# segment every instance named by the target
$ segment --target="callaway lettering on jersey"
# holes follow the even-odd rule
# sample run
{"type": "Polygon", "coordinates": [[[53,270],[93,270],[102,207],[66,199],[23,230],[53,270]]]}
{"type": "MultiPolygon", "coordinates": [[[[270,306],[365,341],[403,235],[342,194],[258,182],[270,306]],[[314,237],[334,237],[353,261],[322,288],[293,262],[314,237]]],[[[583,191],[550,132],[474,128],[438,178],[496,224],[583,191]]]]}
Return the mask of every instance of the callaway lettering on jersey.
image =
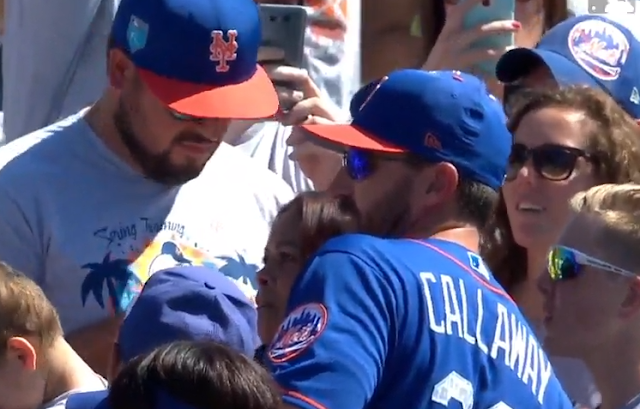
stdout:
{"type": "Polygon", "coordinates": [[[268,352],[269,364],[277,382],[285,391],[283,400],[292,406],[311,409],[401,408],[477,408],[506,409],[571,408],[572,404],[562,389],[541,346],[519,310],[492,276],[479,256],[452,242],[432,239],[422,241],[382,239],[363,235],[347,235],[332,240],[319,251],[292,290],[287,316],[268,352]]]}

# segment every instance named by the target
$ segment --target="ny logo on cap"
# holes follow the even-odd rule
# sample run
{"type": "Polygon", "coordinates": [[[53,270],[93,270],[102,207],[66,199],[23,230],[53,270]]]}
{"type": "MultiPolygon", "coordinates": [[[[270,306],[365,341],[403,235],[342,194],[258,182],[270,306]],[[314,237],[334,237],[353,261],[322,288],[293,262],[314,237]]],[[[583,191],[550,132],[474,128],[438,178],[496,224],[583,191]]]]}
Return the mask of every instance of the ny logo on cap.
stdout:
{"type": "Polygon", "coordinates": [[[211,32],[210,59],[212,61],[217,62],[216,68],[216,72],[228,72],[230,68],[228,62],[236,60],[238,47],[237,38],[237,30],[227,30],[226,35],[227,39],[225,40],[223,31],[219,30],[215,30],[211,32]]]}

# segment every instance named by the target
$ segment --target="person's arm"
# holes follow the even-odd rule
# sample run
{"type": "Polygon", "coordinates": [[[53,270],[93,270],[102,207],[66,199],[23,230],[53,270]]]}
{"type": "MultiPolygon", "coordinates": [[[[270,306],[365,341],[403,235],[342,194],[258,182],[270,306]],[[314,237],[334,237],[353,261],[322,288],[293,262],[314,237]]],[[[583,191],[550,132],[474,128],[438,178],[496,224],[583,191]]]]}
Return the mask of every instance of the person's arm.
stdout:
{"type": "Polygon", "coordinates": [[[267,353],[269,367],[278,385],[282,388],[285,407],[311,409],[350,409],[367,407],[382,374],[394,318],[386,306],[393,305],[393,298],[389,285],[380,278],[375,268],[367,264],[361,259],[348,253],[332,251],[320,254],[315,258],[292,289],[287,316],[267,353]]]}
{"type": "Polygon", "coordinates": [[[425,58],[423,50],[423,39],[411,34],[411,26],[415,18],[420,15],[420,0],[375,0],[375,1],[362,1],[362,72],[362,82],[366,83],[386,75],[396,69],[414,67],[421,63],[425,58]]]}

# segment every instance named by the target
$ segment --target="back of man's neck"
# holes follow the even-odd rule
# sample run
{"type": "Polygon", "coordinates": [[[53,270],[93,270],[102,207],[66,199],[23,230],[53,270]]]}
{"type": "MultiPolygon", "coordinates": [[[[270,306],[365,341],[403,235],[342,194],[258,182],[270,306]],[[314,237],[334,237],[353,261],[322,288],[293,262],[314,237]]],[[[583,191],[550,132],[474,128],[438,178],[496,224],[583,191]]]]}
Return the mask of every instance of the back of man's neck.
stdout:
{"type": "Polygon", "coordinates": [[[51,401],[68,392],[86,387],[89,382],[98,376],[80,357],[62,337],[47,351],[47,379],[43,404],[51,401]]]}
{"type": "Polygon", "coordinates": [[[480,245],[480,235],[477,229],[473,227],[458,227],[454,228],[449,228],[438,230],[434,233],[426,230],[413,230],[407,233],[405,237],[414,238],[433,238],[453,242],[460,245],[473,252],[478,253],[480,245]]]}

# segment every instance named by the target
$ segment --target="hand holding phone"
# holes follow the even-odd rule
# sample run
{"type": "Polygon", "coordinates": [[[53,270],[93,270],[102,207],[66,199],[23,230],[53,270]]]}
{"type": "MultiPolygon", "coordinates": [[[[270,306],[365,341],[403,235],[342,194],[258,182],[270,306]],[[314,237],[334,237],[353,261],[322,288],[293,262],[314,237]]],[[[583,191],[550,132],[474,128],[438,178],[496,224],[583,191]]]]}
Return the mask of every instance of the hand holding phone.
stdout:
{"type": "MultiPolygon", "coordinates": [[[[464,14],[462,26],[463,30],[472,30],[478,27],[500,21],[513,21],[515,14],[515,0],[490,0],[489,4],[477,4],[464,14]]],[[[514,45],[514,32],[499,32],[489,35],[480,37],[470,45],[470,49],[485,50],[506,50],[514,45]]],[[[495,75],[496,64],[497,60],[494,58],[480,61],[475,64],[477,71],[493,76],[495,75]]],[[[472,0],[460,0],[463,1],[474,1],[472,0]]]]}
{"type": "MultiPolygon", "coordinates": [[[[502,89],[495,80],[495,64],[500,56],[509,49],[513,42],[513,34],[520,28],[520,24],[513,20],[513,13],[508,11],[505,13],[497,8],[503,0],[492,0],[488,5],[483,5],[483,0],[458,0],[458,3],[448,8],[446,22],[435,44],[422,68],[426,70],[458,70],[474,74],[484,78],[495,96],[500,97],[502,89]],[[506,14],[510,19],[485,22],[499,14],[506,14]]],[[[515,0],[504,0],[512,3],[515,0]]]]}
{"type": "Polygon", "coordinates": [[[307,74],[302,71],[304,55],[304,41],[308,17],[308,12],[305,7],[292,5],[262,4],[259,6],[262,29],[262,41],[258,56],[258,60],[267,70],[279,93],[281,110],[289,110],[300,99],[301,92],[298,90],[301,76],[307,74]],[[283,68],[285,72],[279,72],[279,66],[283,68]]]}

